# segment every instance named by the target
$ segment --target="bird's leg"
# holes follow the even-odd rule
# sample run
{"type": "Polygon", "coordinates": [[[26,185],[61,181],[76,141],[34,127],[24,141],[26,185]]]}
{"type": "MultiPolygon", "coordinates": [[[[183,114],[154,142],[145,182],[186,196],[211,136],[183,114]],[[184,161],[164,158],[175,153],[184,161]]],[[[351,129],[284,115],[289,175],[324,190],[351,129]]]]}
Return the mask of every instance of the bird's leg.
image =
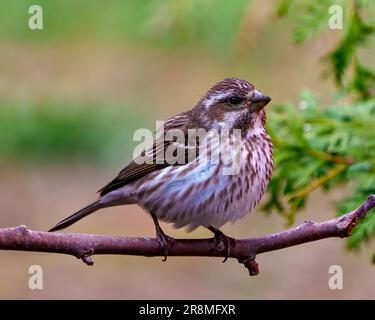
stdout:
{"type": "Polygon", "coordinates": [[[231,250],[234,248],[235,244],[235,239],[227,236],[221,231],[218,229],[212,226],[210,226],[206,228],[208,229],[214,233],[214,238],[218,246],[221,243],[223,243],[225,247],[226,252],[225,257],[223,261],[223,263],[226,262],[229,257],[231,253],[231,250]]]}
{"type": "Polygon", "coordinates": [[[151,214],[153,221],[155,225],[156,235],[158,241],[161,248],[164,252],[164,259],[161,261],[165,261],[167,260],[168,252],[168,246],[173,246],[175,239],[165,234],[161,227],[160,226],[157,217],[153,214],[151,214]]]}

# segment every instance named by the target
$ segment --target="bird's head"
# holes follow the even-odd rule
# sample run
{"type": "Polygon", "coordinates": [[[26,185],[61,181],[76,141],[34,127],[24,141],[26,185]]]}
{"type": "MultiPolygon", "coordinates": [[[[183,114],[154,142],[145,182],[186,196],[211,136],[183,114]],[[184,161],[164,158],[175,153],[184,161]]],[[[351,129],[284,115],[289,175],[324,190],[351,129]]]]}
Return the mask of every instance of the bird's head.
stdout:
{"type": "Polygon", "coordinates": [[[266,116],[263,108],[271,101],[270,97],[257,90],[255,86],[244,80],[236,78],[226,78],[213,86],[203,97],[199,102],[196,108],[200,118],[205,120],[209,128],[222,128],[231,129],[236,128],[244,130],[250,130],[265,125],[266,116]]]}

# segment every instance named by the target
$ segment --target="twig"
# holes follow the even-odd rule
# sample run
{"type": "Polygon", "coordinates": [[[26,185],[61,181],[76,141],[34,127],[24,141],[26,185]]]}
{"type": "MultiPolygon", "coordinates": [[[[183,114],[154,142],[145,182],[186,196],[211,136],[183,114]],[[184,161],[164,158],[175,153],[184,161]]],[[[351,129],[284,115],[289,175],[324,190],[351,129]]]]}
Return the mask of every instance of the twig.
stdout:
{"type": "Polygon", "coordinates": [[[352,158],[336,155],[331,154],[327,152],[324,152],[316,150],[311,148],[307,148],[307,150],[306,150],[310,155],[314,157],[322,160],[329,161],[339,164],[351,165],[355,162],[354,161],[352,158]]]}
{"type": "MultiPolygon", "coordinates": [[[[146,256],[164,256],[157,240],[153,238],[136,238],[112,236],[66,233],[53,233],[29,230],[24,226],[17,227],[0,229],[0,249],[5,250],[30,251],[69,254],[81,259],[88,265],[93,265],[92,255],[99,254],[116,254],[146,256]]],[[[357,209],[339,217],[320,223],[306,222],[295,228],[273,234],[245,239],[235,240],[234,246],[230,253],[230,258],[236,259],[246,267],[251,275],[255,275],[259,273],[258,265],[255,260],[256,255],[263,253],[322,239],[332,237],[347,237],[351,235],[353,229],[369,210],[375,207],[375,195],[370,195],[366,201],[357,209]]],[[[169,256],[193,256],[224,257],[226,253],[225,246],[216,244],[215,240],[211,239],[177,239],[168,251],[169,256]]]]}
{"type": "Polygon", "coordinates": [[[340,164],[338,165],[337,165],[331,169],[324,175],[311,181],[305,186],[301,189],[287,195],[286,197],[287,201],[290,201],[296,198],[301,198],[307,195],[313,191],[313,190],[317,189],[325,183],[330,180],[337,176],[339,174],[346,169],[346,165],[340,164]]]}

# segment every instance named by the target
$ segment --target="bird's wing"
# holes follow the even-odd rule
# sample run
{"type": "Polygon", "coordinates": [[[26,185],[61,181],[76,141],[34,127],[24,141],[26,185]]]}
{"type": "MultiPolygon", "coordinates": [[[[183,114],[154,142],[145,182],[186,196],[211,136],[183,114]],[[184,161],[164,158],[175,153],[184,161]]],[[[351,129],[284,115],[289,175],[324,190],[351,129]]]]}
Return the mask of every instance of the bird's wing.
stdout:
{"type": "Polygon", "coordinates": [[[131,161],[124,169],[120,171],[116,178],[114,179],[97,192],[102,196],[144,176],[151,172],[160,170],[168,166],[175,165],[181,165],[193,160],[198,156],[198,143],[196,139],[192,145],[188,138],[188,129],[194,128],[194,127],[188,113],[183,113],[168,119],[164,123],[164,136],[160,139],[155,140],[152,146],[142,152],[140,156],[131,161]],[[179,141],[166,141],[163,139],[168,131],[169,130],[180,129],[184,136],[184,144],[179,141]],[[176,161],[176,155],[183,155],[183,159],[176,161]],[[159,159],[164,161],[155,161],[159,159]]]}

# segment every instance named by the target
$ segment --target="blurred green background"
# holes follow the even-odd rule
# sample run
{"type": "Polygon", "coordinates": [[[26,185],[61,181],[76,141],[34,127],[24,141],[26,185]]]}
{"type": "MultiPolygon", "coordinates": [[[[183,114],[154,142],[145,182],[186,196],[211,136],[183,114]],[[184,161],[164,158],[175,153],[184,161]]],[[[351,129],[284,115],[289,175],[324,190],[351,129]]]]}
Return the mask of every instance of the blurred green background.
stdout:
{"type": "MultiPolygon", "coordinates": [[[[324,76],[324,56],[335,48],[346,33],[346,14],[343,30],[330,30],[327,25],[329,5],[337,3],[349,10],[350,1],[322,1],[321,6],[311,7],[312,1],[294,1],[290,14],[279,17],[291,1],[207,0],[173,0],[50,1],[2,0],[0,8],[0,227],[7,227],[22,224],[33,230],[46,230],[73,211],[95,198],[95,191],[104,185],[131,159],[134,146],[132,135],[137,128],[154,128],[155,121],[191,108],[208,88],[225,77],[234,76],[247,79],[273,98],[268,110],[269,119],[289,119],[287,111],[273,111],[273,106],[300,102],[300,92],[306,89],[318,96],[321,104],[328,104],[339,96],[341,103],[354,100],[330,79],[324,76]],[[43,30],[28,29],[29,7],[37,3],[43,7],[43,30]]],[[[157,299],[172,298],[182,299],[335,298],[374,298],[375,268],[370,263],[371,247],[364,245],[359,252],[347,252],[344,241],[328,239],[259,256],[261,275],[250,279],[245,269],[233,260],[221,265],[220,259],[198,258],[169,258],[165,264],[158,258],[115,256],[94,256],[95,266],[89,267],[69,256],[50,254],[0,251],[0,299],[74,298],[136,299],[141,298],[157,299]],[[42,266],[44,271],[44,290],[28,289],[28,267],[35,264],[42,266]],[[344,272],[344,290],[331,290],[328,286],[328,268],[332,265],[342,265],[344,272]]],[[[224,232],[234,237],[246,237],[280,231],[286,227],[286,222],[296,224],[309,219],[317,221],[332,218],[335,214],[335,200],[341,200],[352,193],[353,184],[340,182],[326,194],[319,189],[297,203],[298,215],[290,219],[274,214],[268,217],[259,209],[243,220],[223,228],[224,232]]],[[[104,209],[69,228],[69,232],[96,233],[135,236],[154,236],[152,220],[137,206],[104,209]]],[[[360,53],[360,60],[370,68],[375,68],[373,36],[360,53]]],[[[207,237],[211,234],[201,228],[191,234],[163,225],[166,232],[175,237],[207,237]]],[[[371,2],[360,1],[365,8],[363,15],[373,23],[375,10],[371,2]]],[[[283,134],[283,122],[276,122],[271,131],[276,138],[283,134]]],[[[374,137],[369,135],[368,153],[362,157],[372,161],[374,137]]],[[[372,103],[373,90],[367,98],[372,103]]],[[[375,190],[372,185],[363,192],[375,190]]],[[[298,119],[292,118],[289,122],[298,123],[298,119]]]]}

